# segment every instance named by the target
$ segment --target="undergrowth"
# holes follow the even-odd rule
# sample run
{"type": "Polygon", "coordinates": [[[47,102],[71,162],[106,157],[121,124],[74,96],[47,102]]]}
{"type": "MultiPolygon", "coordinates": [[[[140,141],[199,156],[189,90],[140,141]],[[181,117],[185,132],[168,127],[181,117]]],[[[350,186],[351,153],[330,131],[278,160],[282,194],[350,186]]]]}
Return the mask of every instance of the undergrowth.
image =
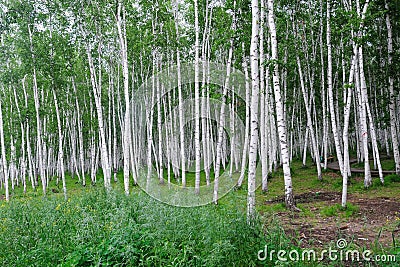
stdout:
{"type": "Polygon", "coordinates": [[[267,245],[274,249],[288,248],[289,242],[281,231],[264,231],[262,225],[259,221],[249,226],[242,211],[221,206],[210,205],[197,208],[178,208],[159,203],[138,190],[127,196],[117,192],[106,193],[100,188],[71,197],[66,203],[61,197],[36,198],[28,197],[14,200],[9,203],[2,202],[0,210],[0,266],[245,266],[274,265],[270,262],[261,262],[257,260],[257,252],[267,245]]]}

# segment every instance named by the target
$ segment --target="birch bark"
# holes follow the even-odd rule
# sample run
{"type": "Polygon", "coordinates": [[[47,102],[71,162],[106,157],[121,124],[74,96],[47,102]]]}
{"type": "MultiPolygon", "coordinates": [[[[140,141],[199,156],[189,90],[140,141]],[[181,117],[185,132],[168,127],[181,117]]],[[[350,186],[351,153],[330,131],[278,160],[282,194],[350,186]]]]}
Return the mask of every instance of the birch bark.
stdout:
{"type": "MultiPolygon", "coordinates": [[[[8,202],[9,200],[9,180],[7,164],[6,153],[4,139],[3,122],[2,105],[2,101],[0,101],[0,136],[1,148],[2,166],[2,170],[4,178],[5,196],[6,201],[8,202]]],[[[3,90],[4,92],[4,87],[3,90]]]]}
{"type": "Polygon", "coordinates": [[[60,169],[62,181],[63,191],[66,202],[68,198],[67,193],[66,183],[64,165],[64,157],[63,142],[63,138],[62,127],[61,122],[59,109],[58,102],[54,88],[53,89],[53,96],[55,105],[57,121],[58,129],[58,133],[59,141],[58,139],[59,146],[58,157],[60,165],[60,169]]]}
{"type": "Polygon", "coordinates": [[[273,76],[274,92],[277,121],[277,125],[279,137],[281,160],[283,167],[285,190],[285,201],[287,208],[292,209],[297,209],[294,202],[291,173],[289,162],[289,153],[287,143],[287,139],[286,120],[284,116],[284,108],[280,88],[279,68],[278,63],[278,49],[277,38],[274,14],[274,0],[268,0],[268,7],[269,13],[268,17],[269,27],[271,38],[271,60],[273,65],[274,63],[273,76]]]}
{"type": "Polygon", "coordinates": [[[259,44],[259,20],[260,16],[259,11],[259,0],[251,0],[252,14],[252,33],[250,51],[251,73],[252,85],[250,111],[250,135],[249,160],[248,183],[247,212],[247,217],[249,222],[254,219],[256,210],[255,211],[256,200],[255,196],[256,184],[256,168],[257,156],[258,134],[259,128],[258,130],[259,88],[259,52],[258,48],[259,44]]]}
{"type": "Polygon", "coordinates": [[[330,4],[330,0],[327,0],[327,30],[326,37],[327,43],[328,61],[327,81],[328,85],[329,107],[331,116],[332,131],[333,133],[336,151],[337,157],[339,164],[340,170],[343,177],[343,160],[342,151],[339,139],[338,129],[336,119],[336,114],[334,104],[332,76],[332,55],[331,34],[331,30],[330,19],[331,15],[330,4]]]}
{"type": "Polygon", "coordinates": [[[45,197],[46,193],[46,189],[47,187],[45,174],[43,166],[42,143],[42,139],[41,122],[39,112],[40,105],[39,102],[39,98],[37,82],[35,62],[35,57],[33,49],[33,34],[29,25],[28,27],[30,43],[30,50],[33,63],[33,81],[34,99],[36,115],[37,125],[37,158],[42,185],[43,194],[45,197]]]}
{"type": "Polygon", "coordinates": [[[179,121],[180,143],[180,155],[181,163],[180,161],[181,171],[182,187],[186,187],[186,167],[185,144],[184,124],[183,103],[182,83],[181,78],[181,69],[180,52],[179,48],[180,40],[179,32],[178,15],[179,6],[178,1],[175,1],[174,19],[175,23],[176,38],[177,44],[176,52],[177,68],[178,88],[178,92],[179,112],[178,110],[179,116],[179,121]]]}
{"type": "MultiPolygon", "coordinates": [[[[399,147],[398,134],[396,124],[397,119],[396,118],[396,114],[395,103],[396,101],[394,91],[394,79],[391,70],[388,74],[389,87],[390,105],[389,103],[390,121],[390,127],[391,135],[395,165],[396,174],[400,175],[400,156],[399,147]]],[[[387,37],[388,49],[388,61],[389,71],[391,68],[393,60],[393,44],[392,27],[390,17],[390,13],[388,12],[386,14],[386,23],[388,35],[387,37]]],[[[389,5],[385,0],[385,7],[387,11],[389,11],[389,5]]]]}
{"type": "Polygon", "coordinates": [[[249,146],[249,142],[250,120],[250,94],[251,96],[250,88],[248,70],[248,66],[247,59],[245,55],[245,46],[243,42],[242,44],[243,56],[243,68],[245,76],[246,82],[245,80],[246,93],[245,106],[246,104],[245,121],[245,129],[244,144],[242,153],[241,170],[240,176],[236,185],[240,188],[242,185],[244,178],[246,167],[248,162],[247,159],[248,152],[249,146]]]}
{"type": "Polygon", "coordinates": [[[104,126],[103,117],[103,112],[101,102],[101,71],[99,71],[99,77],[97,82],[96,70],[95,69],[92,56],[89,45],[87,47],[87,53],[89,64],[92,87],[96,108],[98,121],[100,142],[101,160],[104,177],[104,185],[107,190],[111,190],[110,178],[111,180],[111,173],[108,156],[107,145],[104,126]]]}
{"type": "Polygon", "coordinates": [[[124,186],[125,194],[129,196],[129,173],[130,155],[131,137],[130,112],[129,89],[129,74],[128,65],[127,46],[126,31],[125,22],[126,24],[125,15],[125,10],[123,7],[121,2],[118,3],[117,21],[117,25],[118,31],[119,41],[121,52],[121,60],[123,72],[124,87],[125,107],[124,126],[123,143],[123,155],[124,165],[123,169],[124,177],[124,186]],[[123,14],[123,18],[121,18],[121,11],[123,14]]]}

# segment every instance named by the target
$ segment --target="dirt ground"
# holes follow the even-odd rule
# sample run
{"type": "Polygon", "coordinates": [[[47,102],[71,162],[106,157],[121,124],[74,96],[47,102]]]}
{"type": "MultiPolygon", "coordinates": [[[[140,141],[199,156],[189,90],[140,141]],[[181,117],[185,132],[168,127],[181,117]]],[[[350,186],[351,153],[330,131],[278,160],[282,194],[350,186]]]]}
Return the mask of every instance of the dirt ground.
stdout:
{"type": "MultiPolygon", "coordinates": [[[[341,194],[336,192],[310,192],[295,196],[295,200],[297,204],[302,203],[302,206],[310,210],[311,214],[302,215],[301,212],[279,212],[276,214],[286,232],[296,240],[300,240],[300,246],[303,248],[318,247],[325,248],[331,243],[341,238],[345,238],[349,244],[351,243],[362,248],[369,248],[378,246],[391,247],[400,245],[400,195],[398,199],[384,197],[370,198],[363,198],[353,195],[348,195],[348,202],[359,207],[358,211],[348,218],[337,216],[328,217],[321,215],[320,211],[324,207],[341,203],[341,194]]],[[[280,198],[268,201],[264,205],[270,205],[284,201],[280,198]]]]}

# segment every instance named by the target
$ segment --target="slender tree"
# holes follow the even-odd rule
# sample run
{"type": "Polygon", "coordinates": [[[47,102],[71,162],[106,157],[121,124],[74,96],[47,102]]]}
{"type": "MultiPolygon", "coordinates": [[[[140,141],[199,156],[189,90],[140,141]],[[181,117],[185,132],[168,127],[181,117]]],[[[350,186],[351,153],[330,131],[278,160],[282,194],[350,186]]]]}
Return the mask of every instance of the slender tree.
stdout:
{"type": "Polygon", "coordinates": [[[385,1],[385,7],[388,12],[386,14],[387,38],[388,58],[388,63],[389,69],[388,74],[389,90],[390,102],[389,106],[390,120],[390,127],[393,150],[393,154],[395,163],[395,169],[397,174],[400,175],[400,157],[398,137],[398,130],[396,126],[396,113],[395,104],[396,100],[394,92],[394,78],[390,70],[392,66],[393,62],[393,41],[392,26],[390,18],[389,6],[387,1],[385,1]]]}
{"type": "Polygon", "coordinates": [[[297,209],[295,206],[293,194],[292,182],[289,159],[289,152],[288,150],[287,139],[286,120],[284,114],[284,109],[280,85],[280,78],[278,60],[278,50],[277,37],[274,14],[274,0],[268,0],[268,19],[271,42],[271,64],[273,64],[273,79],[274,89],[275,105],[277,121],[277,128],[279,136],[280,151],[281,161],[283,167],[285,190],[285,201],[287,208],[292,209],[297,209]]]}
{"type": "Polygon", "coordinates": [[[250,135],[249,160],[248,183],[248,189],[247,212],[248,220],[251,221],[255,215],[255,206],[256,174],[257,151],[258,139],[258,131],[259,133],[258,124],[259,102],[259,52],[258,48],[259,44],[259,20],[260,16],[259,11],[259,0],[252,0],[252,34],[250,50],[251,74],[252,86],[251,93],[250,116],[250,135]]]}

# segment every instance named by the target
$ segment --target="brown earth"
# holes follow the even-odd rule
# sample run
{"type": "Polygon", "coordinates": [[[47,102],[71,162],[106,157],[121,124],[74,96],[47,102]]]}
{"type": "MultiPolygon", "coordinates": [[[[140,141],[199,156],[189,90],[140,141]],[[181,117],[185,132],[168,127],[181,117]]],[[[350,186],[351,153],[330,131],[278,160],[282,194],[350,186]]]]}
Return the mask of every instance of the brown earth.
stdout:
{"type": "MultiPolygon", "coordinates": [[[[310,192],[295,196],[296,203],[302,203],[302,207],[312,213],[301,214],[305,212],[279,212],[276,214],[285,232],[294,238],[294,240],[300,240],[300,247],[305,248],[315,247],[326,248],[330,244],[334,244],[339,238],[345,238],[349,244],[351,243],[362,248],[370,248],[378,246],[389,247],[400,246],[400,199],[382,197],[372,198],[360,197],[353,195],[348,195],[348,202],[359,207],[359,210],[347,218],[339,216],[327,217],[320,214],[321,210],[325,207],[341,203],[341,194],[336,192],[310,192]]],[[[283,197],[268,201],[267,200],[266,205],[283,202],[283,197]]]]}

